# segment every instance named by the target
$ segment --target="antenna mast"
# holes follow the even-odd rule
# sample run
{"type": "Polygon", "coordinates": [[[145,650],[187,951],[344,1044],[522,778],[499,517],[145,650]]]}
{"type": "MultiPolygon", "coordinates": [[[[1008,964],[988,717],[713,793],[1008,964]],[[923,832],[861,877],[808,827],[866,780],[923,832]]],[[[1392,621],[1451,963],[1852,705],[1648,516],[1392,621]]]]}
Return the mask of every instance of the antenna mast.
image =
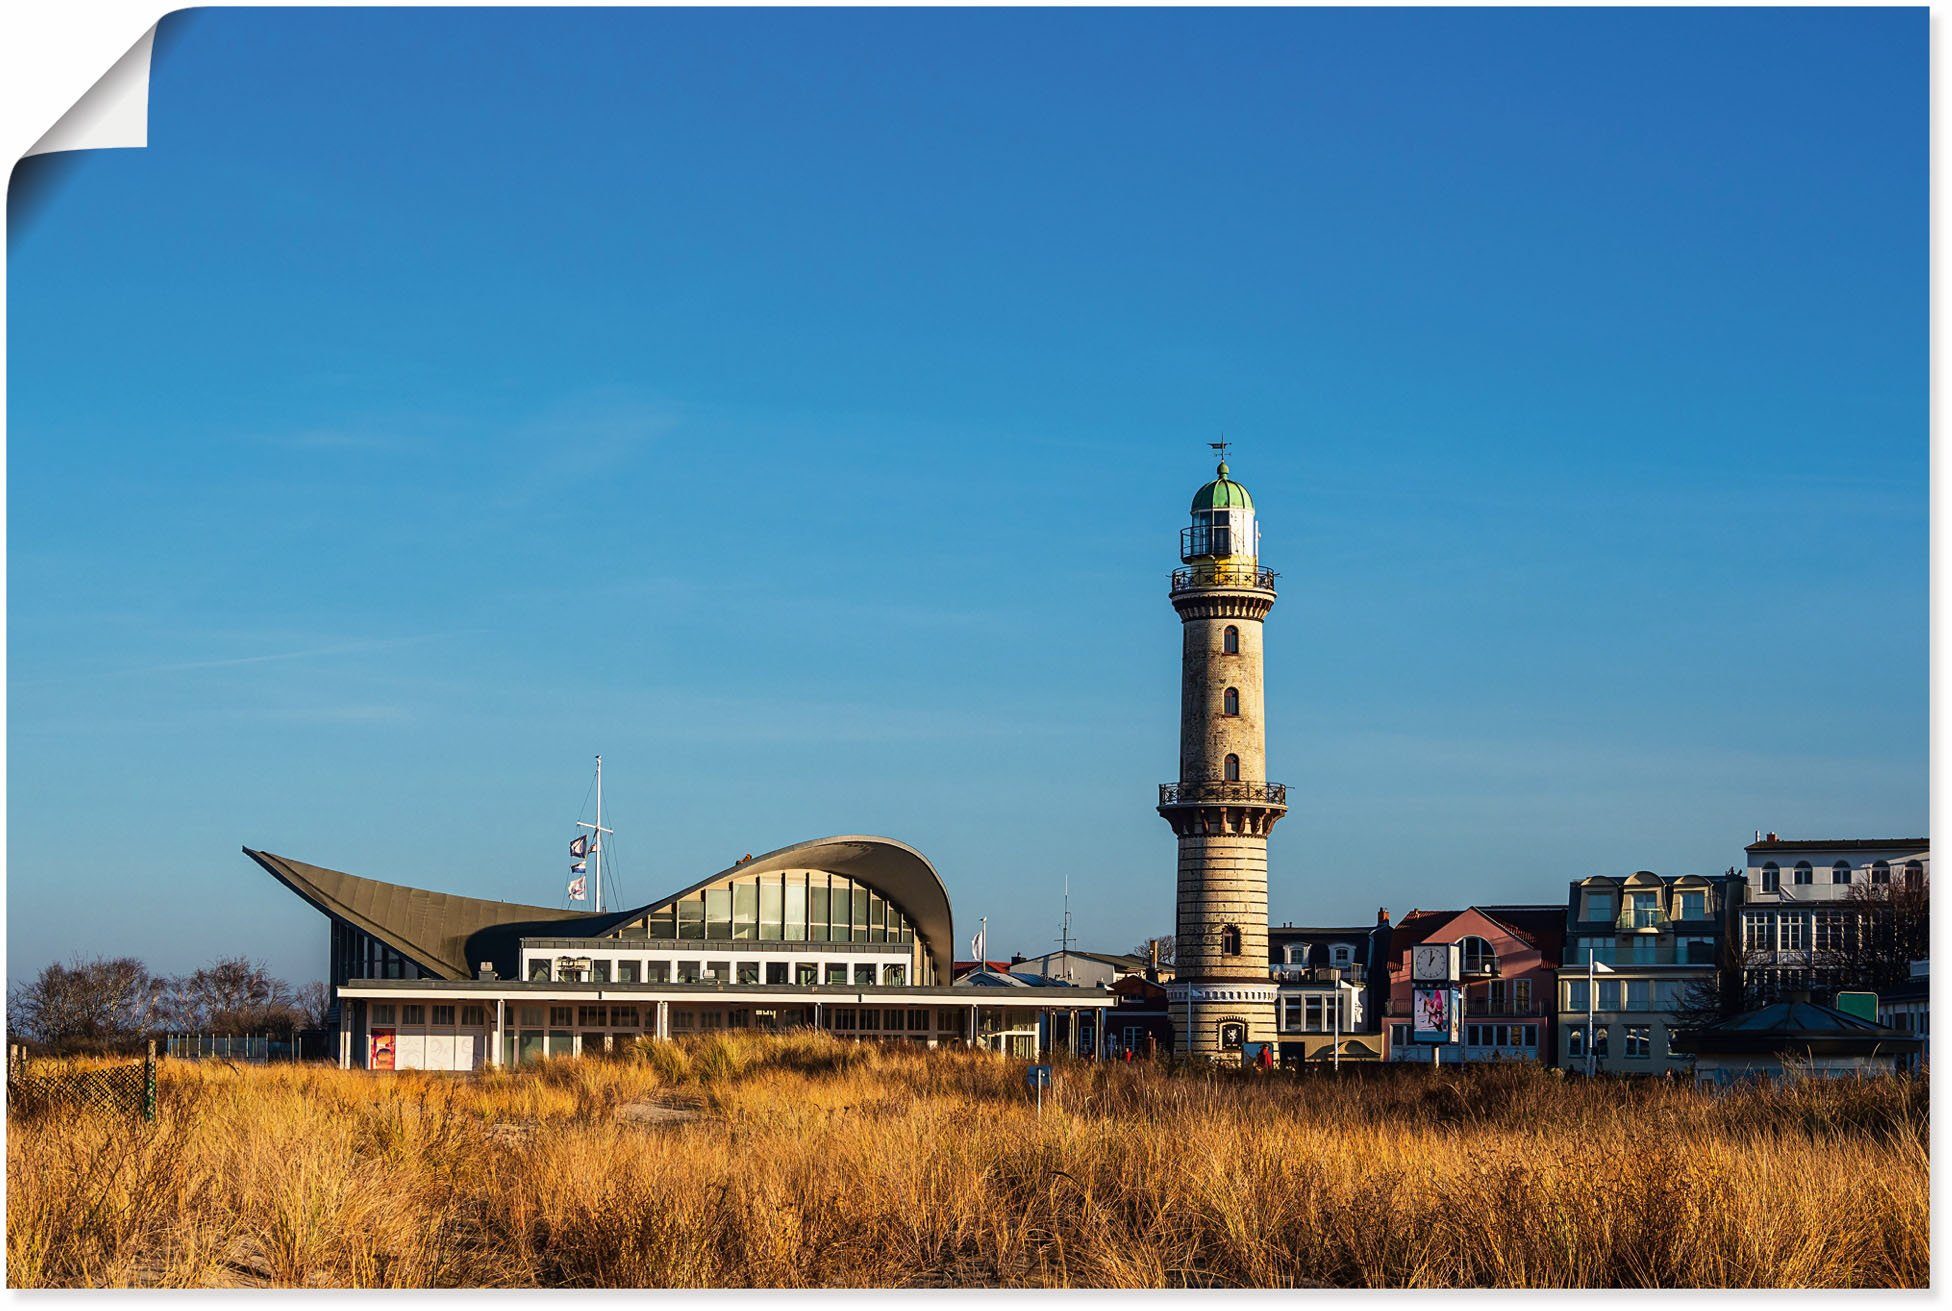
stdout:
{"type": "Polygon", "coordinates": [[[1069,949],[1071,918],[1068,897],[1068,873],[1064,881],[1063,904],[1063,913],[1059,940],[1065,981],[1070,983],[1072,975],[1071,964],[1069,960],[1069,949]]]}

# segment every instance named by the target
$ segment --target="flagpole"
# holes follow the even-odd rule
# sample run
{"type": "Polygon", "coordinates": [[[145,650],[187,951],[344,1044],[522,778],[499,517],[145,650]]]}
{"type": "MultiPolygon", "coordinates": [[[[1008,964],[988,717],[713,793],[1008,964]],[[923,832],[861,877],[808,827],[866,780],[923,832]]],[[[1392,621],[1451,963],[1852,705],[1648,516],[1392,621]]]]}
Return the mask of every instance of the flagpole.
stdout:
{"type": "Polygon", "coordinates": [[[592,846],[594,860],[595,892],[594,910],[600,914],[603,908],[602,836],[603,832],[602,759],[600,753],[596,758],[595,799],[596,803],[594,836],[592,846]]]}
{"type": "Polygon", "coordinates": [[[1589,1079],[1594,1075],[1596,1038],[1595,1030],[1594,965],[1594,949],[1589,938],[1587,949],[1587,978],[1588,990],[1587,994],[1586,1057],[1586,1073],[1589,1079]]]}

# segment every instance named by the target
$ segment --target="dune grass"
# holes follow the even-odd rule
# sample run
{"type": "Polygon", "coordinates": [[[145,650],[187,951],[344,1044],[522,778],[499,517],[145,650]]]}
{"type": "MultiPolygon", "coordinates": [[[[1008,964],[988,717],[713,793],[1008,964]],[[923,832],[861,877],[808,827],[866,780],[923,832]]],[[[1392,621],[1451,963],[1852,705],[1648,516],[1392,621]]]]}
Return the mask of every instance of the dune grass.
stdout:
{"type": "Polygon", "coordinates": [[[1924,1287],[1928,1282],[1928,1101],[1922,1079],[1818,1082],[1709,1095],[1679,1084],[1566,1081],[1538,1068],[1386,1069],[1294,1077],[1062,1062],[1041,1117],[1027,1103],[1020,1064],[981,1052],[848,1044],[812,1032],[772,1037],[735,1033],[653,1044],[624,1055],[471,1076],[164,1062],[158,1123],[147,1127],[94,1115],[9,1117],[7,1275],[10,1286],[645,1286],[649,1287],[1190,1286],[1924,1287]]]}

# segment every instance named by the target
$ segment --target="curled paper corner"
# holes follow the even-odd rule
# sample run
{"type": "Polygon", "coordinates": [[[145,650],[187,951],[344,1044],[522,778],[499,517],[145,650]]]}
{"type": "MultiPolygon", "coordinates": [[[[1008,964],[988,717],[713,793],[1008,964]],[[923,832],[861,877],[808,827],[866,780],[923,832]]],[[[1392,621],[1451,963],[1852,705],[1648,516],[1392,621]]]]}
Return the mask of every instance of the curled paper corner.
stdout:
{"type": "Polygon", "coordinates": [[[25,153],[29,156],[86,149],[145,148],[147,143],[150,67],[156,28],[154,23],[117,62],[25,153]]]}

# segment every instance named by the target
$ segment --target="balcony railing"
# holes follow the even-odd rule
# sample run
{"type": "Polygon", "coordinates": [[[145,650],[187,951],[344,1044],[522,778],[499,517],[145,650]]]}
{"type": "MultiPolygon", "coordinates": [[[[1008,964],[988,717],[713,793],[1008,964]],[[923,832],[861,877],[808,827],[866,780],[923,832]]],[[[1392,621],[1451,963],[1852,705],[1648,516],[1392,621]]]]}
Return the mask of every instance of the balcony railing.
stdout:
{"type": "Polygon", "coordinates": [[[1285,807],[1286,785],[1261,781],[1223,780],[1196,780],[1159,785],[1159,806],[1229,803],[1285,807]]]}
{"type": "Polygon", "coordinates": [[[1277,962],[1271,966],[1272,977],[1281,982],[1294,983],[1317,983],[1326,985],[1341,982],[1359,986],[1365,982],[1365,971],[1362,965],[1356,964],[1341,967],[1329,966],[1315,966],[1277,962]]]}
{"type": "Polygon", "coordinates": [[[1274,571],[1257,565],[1222,563],[1201,563],[1175,569],[1172,574],[1172,591],[1177,592],[1209,588],[1249,588],[1272,591],[1278,574],[1274,571]]]}
{"type": "Polygon", "coordinates": [[[1597,964],[1616,966],[1647,965],[1690,965],[1711,966],[1717,964],[1718,948],[1715,943],[1693,943],[1678,947],[1670,944],[1656,944],[1649,942],[1591,948],[1575,948],[1565,954],[1561,970],[1585,969],[1589,954],[1597,964]]]}
{"type": "Polygon", "coordinates": [[[1629,906],[1621,911],[1614,921],[1618,931],[1659,930],[1669,927],[1669,917],[1665,911],[1657,907],[1641,907],[1629,906]]]}

